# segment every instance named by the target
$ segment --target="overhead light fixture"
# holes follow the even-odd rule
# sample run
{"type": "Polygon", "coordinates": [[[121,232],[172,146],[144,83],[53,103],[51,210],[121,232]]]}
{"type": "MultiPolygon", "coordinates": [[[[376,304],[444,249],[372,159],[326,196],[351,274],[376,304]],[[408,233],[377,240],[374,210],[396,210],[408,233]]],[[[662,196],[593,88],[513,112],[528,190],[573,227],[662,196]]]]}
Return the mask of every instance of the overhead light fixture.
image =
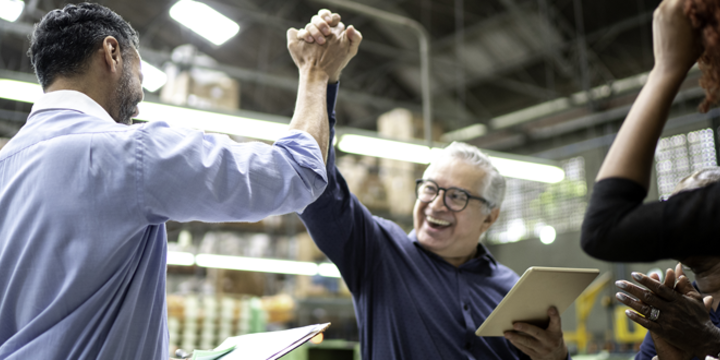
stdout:
{"type": "Polygon", "coordinates": [[[225,114],[148,102],[142,102],[139,106],[140,112],[136,119],[147,122],[162,120],[172,125],[197,129],[207,131],[236,135],[270,141],[275,141],[288,130],[288,124],[281,123],[225,114]]]}
{"type": "Polygon", "coordinates": [[[22,0],[0,0],[0,19],[10,22],[15,22],[19,18],[23,11],[25,4],[22,0]]]}
{"type": "Polygon", "coordinates": [[[337,148],[344,152],[349,153],[370,156],[390,159],[423,164],[428,164],[430,157],[430,149],[426,146],[415,144],[378,138],[369,136],[350,134],[346,134],[341,137],[337,148]]]}
{"type": "Polygon", "coordinates": [[[186,252],[168,251],[167,256],[167,264],[178,266],[191,266],[196,264],[201,267],[233,270],[284,274],[293,275],[318,276],[340,278],[340,272],[336,265],[329,263],[324,263],[318,264],[311,262],[307,262],[261,258],[257,258],[233,256],[210,254],[200,254],[196,255],[186,252]]]}
{"type": "Polygon", "coordinates": [[[313,276],[318,274],[318,264],[310,262],[306,262],[283,260],[231,256],[208,254],[198,254],[195,258],[197,265],[203,267],[259,272],[284,274],[313,276]]]}
{"type": "Polygon", "coordinates": [[[563,97],[558,99],[546,102],[494,118],[490,122],[493,129],[500,129],[520,124],[529,121],[527,120],[538,118],[569,109],[573,106],[571,102],[568,98],[563,97]]]}
{"type": "MultiPolygon", "coordinates": [[[[283,123],[252,118],[142,101],[139,105],[140,112],[136,120],[145,121],[165,121],[171,125],[270,141],[274,141],[287,131],[288,125],[283,123]]],[[[344,134],[337,143],[338,149],[347,153],[399,160],[421,164],[428,164],[441,149],[410,143],[354,134],[344,134]]],[[[494,165],[503,176],[547,183],[555,183],[563,180],[565,175],[562,169],[553,165],[489,155],[494,165]]],[[[43,95],[41,87],[36,84],[0,78],[0,98],[23,102],[33,103],[43,95]]]]}
{"type": "Polygon", "coordinates": [[[446,133],[441,136],[441,140],[445,142],[459,141],[463,141],[476,138],[485,135],[487,132],[487,127],[483,124],[475,124],[464,128],[446,133]]]}
{"type": "MultiPolygon", "coordinates": [[[[172,125],[213,132],[222,133],[270,141],[275,141],[289,129],[287,124],[271,121],[262,120],[239,116],[192,109],[150,102],[143,102],[139,104],[140,113],[136,120],[145,121],[165,121],[172,125]]],[[[6,79],[0,79],[0,98],[27,103],[34,103],[44,94],[39,84],[6,79]]]]}
{"type": "Polygon", "coordinates": [[[339,278],[341,277],[339,270],[335,264],[331,263],[321,263],[318,267],[318,275],[326,277],[330,277],[339,278]]]}
{"type": "MultiPolygon", "coordinates": [[[[344,134],[338,144],[338,149],[344,152],[353,154],[385,158],[423,164],[429,164],[442,148],[430,148],[426,146],[354,134],[344,134]]],[[[565,176],[564,170],[559,167],[551,165],[490,155],[489,158],[500,174],[507,177],[547,183],[556,183],[563,180],[565,176]]]]}
{"type": "Polygon", "coordinates": [[[167,75],[161,70],[143,60],[142,63],[143,83],[142,86],[150,92],[154,92],[164,86],[167,81],[167,75]]]}
{"type": "Polygon", "coordinates": [[[0,79],[0,98],[21,102],[34,103],[44,94],[40,85],[31,83],[6,79],[0,79]]]}
{"type": "Polygon", "coordinates": [[[195,264],[195,258],[194,254],[186,252],[168,251],[167,254],[167,265],[184,266],[191,266],[195,264]]]}
{"type": "Polygon", "coordinates": [[[169,13],[172,18],[201,36],[218,46],[224,43],[238,33],[241,27],[238,24],[204,3],[191,0],[180,0],[170,8],[169,13]]]}
{"type": "Polygon", "coordinates": [[[501,175],[508,177],[519,179],[549,183],[556,183],[561,181],[566,177],[563,169],[559,167],[550,165],[511,159],[493,156],[489,156],[492,163],[501,175]]]}

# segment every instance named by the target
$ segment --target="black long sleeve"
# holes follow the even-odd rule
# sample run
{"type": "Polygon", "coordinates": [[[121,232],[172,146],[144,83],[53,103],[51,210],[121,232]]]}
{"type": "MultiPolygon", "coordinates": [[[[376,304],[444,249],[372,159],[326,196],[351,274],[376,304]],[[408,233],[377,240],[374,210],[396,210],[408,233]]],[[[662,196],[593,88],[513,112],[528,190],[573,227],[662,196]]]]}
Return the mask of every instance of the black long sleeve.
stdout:
{"type": "Polygon", "coordinates": [[[619,178],[610,178],[599,181],[595,185],[582,227],[581,244],[585,252],[594,257],[608,261],[639,262],[648,262],[671,258],[678,259],[693,255],[720,255],[720,183],[697,189],[676,194],[667,201],[642,204],[647,192],[642,186],[631,180],[619,178]]]}

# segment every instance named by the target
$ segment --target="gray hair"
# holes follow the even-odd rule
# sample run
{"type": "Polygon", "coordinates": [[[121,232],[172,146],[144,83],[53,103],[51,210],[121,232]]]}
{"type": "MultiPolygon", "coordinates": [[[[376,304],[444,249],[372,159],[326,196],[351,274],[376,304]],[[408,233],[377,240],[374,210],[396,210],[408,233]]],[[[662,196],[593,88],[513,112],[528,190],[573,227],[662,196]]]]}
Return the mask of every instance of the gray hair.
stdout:
{"type": "Polygon", "coordinates": [[[442,150],[434,160],[435,162],[442,158],[452,157],[463,160],[483,171],[487,174],[478,193],[490,202],[490,210],[500,207],[504,199],[506,187],[506,180],[492,164],[488,156],[475,146],[460,142],[453,142],[442,150]]]}
{"type": "Polygon", "coordinates": [[[684,191],[692,190],[704,187],[720,181],[720,167],[709,167],[697,171],[681,180],[676,186],[671,196],[684,191]]]}

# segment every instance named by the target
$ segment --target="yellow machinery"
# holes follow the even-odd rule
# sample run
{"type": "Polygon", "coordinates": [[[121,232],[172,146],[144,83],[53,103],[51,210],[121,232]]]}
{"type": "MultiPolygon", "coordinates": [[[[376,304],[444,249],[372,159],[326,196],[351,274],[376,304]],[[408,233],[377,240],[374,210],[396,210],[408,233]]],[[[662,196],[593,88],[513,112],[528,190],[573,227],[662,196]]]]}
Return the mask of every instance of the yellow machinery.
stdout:
{"type": "Polygon", "coordinates": [[[566,342],[576,342],[579,352],[585,352],[588,344],[589,338],[586,326],[587,320],[597,297],[605,286],[607,286],[610,282],[612,277],[610,272],[607,272],[595,280],[578,298],[575,302],[576,316],[576,320],[577,324],[576,331],[572,332],[564,332],[564,337],[566,342]]]}
{"type": "MultiPolygon", "coordinates": [[[[590,339],[586,326],[587,320],[594,305],[597,297],[601,292],[611,281],[612,277],[610,272],[607,272],[598,278],[579,296],[575,303],[577,324],[576,331],[572,332],[568,331],[564,333],[565,342],[573,342],[577,344],[578,350],[582,353],[586,352],[588,343],[590,339]]],[[[614,307],[614,333],[615,340],[619,343],[634,343],[641,342],[645,337],[647,330],[644,328],[631,322],[623,312],[630,307],[622,305],[614,307]]]]}

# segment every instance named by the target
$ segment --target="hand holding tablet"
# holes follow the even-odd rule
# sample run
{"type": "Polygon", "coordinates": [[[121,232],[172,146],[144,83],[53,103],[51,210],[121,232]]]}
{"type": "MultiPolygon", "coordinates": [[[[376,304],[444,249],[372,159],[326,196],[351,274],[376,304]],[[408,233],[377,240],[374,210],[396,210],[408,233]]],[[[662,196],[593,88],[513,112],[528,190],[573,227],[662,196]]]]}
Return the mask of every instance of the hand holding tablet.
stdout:
{"type": "Polygon", "coordinates": [[[556,306],[559,315],[565,311],[591,282],[600,274],[598,269],[565,268],[545,267],[530,267],[526,271],[495,309],[480,326],[476,332],[476,336],[504,336],[504,332],[513,330],[513,324],[517,322],[529,323],[545,329],[549,323],[548,309],[552,306],[556,306]]]}

